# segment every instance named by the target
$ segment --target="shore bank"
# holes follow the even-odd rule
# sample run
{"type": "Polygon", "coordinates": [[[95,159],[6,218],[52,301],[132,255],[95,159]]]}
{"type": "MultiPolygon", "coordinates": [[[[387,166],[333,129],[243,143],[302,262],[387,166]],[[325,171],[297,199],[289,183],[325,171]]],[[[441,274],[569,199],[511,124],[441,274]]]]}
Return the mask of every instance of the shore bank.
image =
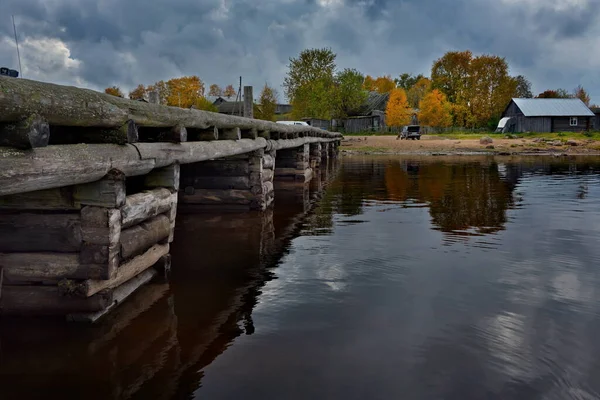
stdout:
{"type": "Polygon", "coordinates": [[[600,141],[584,138],[567,138],[559,140],[554,138],[521,138],[509,139],[505,138],[499,139],[493,138],[491,143],[482,144],[479,138],[467,139],[451,139],[430,135],[423,135],[420,140],[397,140],[395,136],[348,136],[341,144],[341,151],[346,154],[421,154],[426,155],[475,154],[508,155],[518,154],[527,155],[537,154],[544,155],[600,155],[600,141]]]}

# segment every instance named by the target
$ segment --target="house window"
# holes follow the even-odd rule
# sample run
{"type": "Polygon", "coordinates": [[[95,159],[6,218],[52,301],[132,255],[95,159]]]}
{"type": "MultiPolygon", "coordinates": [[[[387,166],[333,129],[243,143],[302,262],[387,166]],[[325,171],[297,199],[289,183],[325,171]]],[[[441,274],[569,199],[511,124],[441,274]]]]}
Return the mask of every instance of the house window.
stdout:
{"type": "Polygon", "coordinates": [[[578,118],[576,117],[571,117],[570,120],[570,126],[577,126],[578,124],[578,118]]]}

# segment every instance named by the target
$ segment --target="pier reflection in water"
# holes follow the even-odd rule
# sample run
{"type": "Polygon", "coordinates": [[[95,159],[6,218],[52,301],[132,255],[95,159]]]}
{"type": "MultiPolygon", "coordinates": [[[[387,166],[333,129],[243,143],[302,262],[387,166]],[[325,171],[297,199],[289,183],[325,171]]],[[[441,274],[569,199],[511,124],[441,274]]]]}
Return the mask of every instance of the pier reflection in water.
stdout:
{"type": "Polygon", "coordinates": [[[600,236],[600,159],[481,157],[353,157],[342,160],[341,167],[322,170],[309,184],[283,183],[276,184],[275,209],[264,213],[179,214],[173,248],[173,275],[170,284],[155,283],[145,288],[98,325],[87,327],[52,321],[9,319],[0,326],[0,399],[49,398],[125,399],[134,398],[406,398],[419,399],[538,398],[583,399],[599,397],[598,335],[600,236]],[[320,189],[333,176],[325,191],[320,189]]]}

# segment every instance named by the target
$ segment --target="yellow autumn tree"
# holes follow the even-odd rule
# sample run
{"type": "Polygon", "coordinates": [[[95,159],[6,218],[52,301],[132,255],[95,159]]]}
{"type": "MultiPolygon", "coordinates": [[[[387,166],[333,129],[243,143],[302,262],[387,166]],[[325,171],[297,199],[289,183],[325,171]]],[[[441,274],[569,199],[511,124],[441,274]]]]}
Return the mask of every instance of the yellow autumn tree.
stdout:
{"type": "Polygon", "coordinates": [[[223,96],[227,97],[228,99],[234,96],[236,96],[237,93],[232,84],[226,86],[223,92],[223,96]]]}
{"type": "Polygon", "coordinates": [[[447,100],[445,95],[436,89],[425,95],[419,104],[420,111],[419,114],[419,121],[421,125],[433,127],[448,127],[452,125],[451,105],[447,100]]]}
{"type": "Polygon", "coordinates": [[[199,97],[204,97],[204,85],[198,76],[183,76],[185,77],[171,79],[166,83],[168,88],[167,105],[180,107],[184,108],[188,108],[195,104],[199,97]]]}
{"type": "Polygon", "coordinates": [[[113,87],[109,87],[104,90],[105,93],[111,95],[118,97],[124,97],[122,92],[119,87],[115,86],[111,86],[113,87]]]}
{"type": "Polygon", "coordinates": [[[363,87],[366,91],[374,91],[376,90],[375,83],[375,79],[373,78],[369,75],[367,75],[364,80],[363,87]]]}
{"type": "Polygon", "coordinates": [[[393,79],[389,76],[381,76],[376,79],[374,83],[375,89],[378,92],[383,94],[388,93],[389,93],[396,88],[396,84],[393,79]]]}
{"type": "Polygon", "coordinates": [[[402,89],[393,89],[390,93],[388,102],[386,108],[386,123],[388,126],[397,127],[407,125],[411,122],[412,110],[408,104],[406,92],[402,89]]]}
{"type": "Polygon", "coordinates": [[[146,89],[144,85],[140,84],[133,90],[129,93],[129,98],[132,100],[140,100],[145,98],[146,94],[146,89]]]}

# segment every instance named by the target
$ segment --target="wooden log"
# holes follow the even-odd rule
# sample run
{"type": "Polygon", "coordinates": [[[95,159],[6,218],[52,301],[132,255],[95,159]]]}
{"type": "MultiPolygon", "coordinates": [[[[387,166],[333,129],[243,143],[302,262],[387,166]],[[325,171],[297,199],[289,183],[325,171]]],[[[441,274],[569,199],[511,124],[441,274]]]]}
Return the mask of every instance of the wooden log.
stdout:
{"type": "Polygon", "coordinates": [[[75,252],[80,250],[82,244],[80,214],[42,214],[20,213],[18,214],[0,214],[0,252],[42,252],[46,251],[65,252],[75,252]]]}
{"type": "Polygon", "coordinates": [[[251,128],[249,129],[242,129],[241,132],[241,138],[250,139],[256,139],[258,136],[258,132],[256,128],[251,128]]]}
{"type": "Polygon", "coordinates": [[[214,177],[197,177],[193,179],[193,187],[196,189],[238,189],[240,190],[247,189],[247,190],[251,188],[250,180],[248,176],[218,176],[214,177]]]}
{"type": "Polygon", "coordinates": [[[179,200],[181,204],[217,205],[224,204],[249,205],[255,196],[249,190],[218,190],[203,189],[199,190],[194,190],[191,194],[183,193],[179,200]]]}
{"type": "Polygon", "coordinates": [[[274,170],[270,169],[265,169],[262,174],[262,178],[263,182],[272,182],[274,177],[274,170]]]}
{"type": "Polygon", "coordinates": [[[169,253],[169,244],[162,245],[158,244],[153,246],[144,253],[134,258],[128,262],[120,266],[117,271],[114,278],[107,280],[88,280],[81,283],[74,283],[76,292],[83,297],[90,297],[101,291],[118,287],[143,271],[149,268],[153,265],[163,256],[169,253]]]}
{"type": "Polygon", "coordinates": [[[57,286],[12,286],[4,285],[2,291],[2,296],[0,299],[0,313],[3,315],[65,315],[69,313],[80,312],[94,312],[102,310],[109,306],[112,302],[112,293],[99,293],[96,295],[85,298],[63,295],[57,286]]]}
{"type": "Polygon", "coordinates": [[[152,171],[145,177],[144,184],[147,188],[151,189],[158,188],[166,188],[174,192],[179,191],[180,179],[180,165],[177,163],[161,168],[156,169],[152,171]]]}
{"type": "Polygon", "coordinates": [[[222,160],[208,161],[184,165],[182,167],[182,180],[188,183],[192,182],[197,177],[205,176],[210,177],[220,176],[223,177],[228,177],[247,176],[250,172],[248,160],[236,160],[220,159],[222,160]]]}
{"type": "Polygon", "coordinates": [[[118,243],[114,245],[102,245],[86,243],[82,244],[80,254],[80,262],[83,264],[98,264],[106,267],[108,271],[115,271],[119,264],[119,255],[120,247],[118,243]]]}
{"type": "Polygon", "coordinates": [[[4,124],[0,128],[0,146],[6,146],[23,149],[28,149],[41,147],[45,147],[49,144],[50,132],[50,128],[48,122],[38,115],[33,114],[16,123],[4,124]]]}
{"type": "Polygon", "coordinates": [[[174,239],[175,226],[176,222],[176,218],[178,206],[178,193],[172,193],[171,198],[171,204],[172,204],[171,208],[168,213],[170,222],[170,233],[168,239],[168,243],[172,243],[174,239]]]}
{"type": "Polygon", "coordinates": [[[66,211],[71,210],[78,210],[81,205],[76,205],[73,194],[74,188],[73,186],[42,190],[5,196],[0,196],[0,209],[21,210],[62,210],[66,211]]]}
{"type": "Polygon", "coordinates": [[[233,128],[223,129],[221,130],[221,134],[219,135],[219,139],[224,140],[238,140],[242,139],[241,133],[241,129],[239,127],[235,127],[233,128]]]}
{"type": "Polygon", "coordinates": [[[118,210],[92,206],[87,206],[82,208],[81,213],[81,231],[82,239],[85,243],[99,245],[115,246],[119,243],[122,224],[121,225],[122,213],[118,210]]]}
{"type": "Polygon", "coordinates": [[[105,267],[91,264],[85,265],[80,263],[79,253],[57,253],[42,252],[38,253],[0,253],[0,266],[4,267],[5,273],[5,279],[11,284],[20,284],[26,282],[36,282],[59,281],[63,279],[105,279],[106,274],[105,267]]]}
{"type": "Polygon", "coordinates": [[[157,273],[156,269],[150,268],[140,273],[111,291],[111,303],[102,309],[95,312],[85,313],[77,313],[71,312],[67,317],[67,321],[78,322],[83,322],[94,323],[107,314],[123,302],[140,287],[150,281],[157,273]]]}
{"type": "Polygon", "coordinates": [[[127,196],[125,204],[121,210],[121,224],[123,229],[128,228],[141,222],[157,216],[170,210],[172,203],[171,191],[167,189],[154,189],[156,190],[147,191],[127,196]]]}
{"type": "Polygon", "coordinates": [[[186,127],[181,125],[178,125],[171,128],[170,133],[171,140],[175,143],[178,143],[187,142],[188,138],[188,135],[186,127]]]}
{"type": "Polygon", "coordinates": [[[268,154],[265,154],[263,158],[263,169],[274,169],[275,164],[275,160],[274,157],[268,154]]]}
{"type": "Polygon", "coordinates": [[[74,196],[76,204],[89,205],[111,208],[121,208],[125,203],[126,198],[125,181],[125,174],[118,170],[112,168],[104,178],[96,182],[76,186],[74,192],[74,196]]]}
{"type": "Polygon", "coordinates": [[[271,139],[271,132],[268,130],[258,130],[258,134],[257,132],[258,137],[261,137],[267,139],[271,139]]]}
{"type": "Polygon", "coordinates": [[[211,127],[207,129],[196,129],[190,130],[190,137],[194,140],[208,141],[219,140],[219,129],[215,126],[216,127],[211,127]]]}
{"type": "Polygon", "coordinates": [[[169,218],[165,215],[160,215],[138,225],[122,231],[121,234],[121,258],[128,259],[143,252],[157,243],[162,240],[169,237],[171,229],[171,224],[169,218]]]}
{"type": "Polygon", "coordinates": [[[0,122],[15,122],[35,113],[46,119],[50,125],[92,127],[120,127],[131,118],[138,126],[157,127],[172,127],[180,124],[189,128],[207,129],[212,126],[225,129],[232,128],[267,130],[274,132],[290,132],[313,131],[323,138],[342,138],[341,134],[328,132],[317,128],[292,126],[216,113],[199,110],[176,108],[125,99],[90,90],[33,81],[25,79],[15,79],[8,77],[0,77],[0,122]]]}

